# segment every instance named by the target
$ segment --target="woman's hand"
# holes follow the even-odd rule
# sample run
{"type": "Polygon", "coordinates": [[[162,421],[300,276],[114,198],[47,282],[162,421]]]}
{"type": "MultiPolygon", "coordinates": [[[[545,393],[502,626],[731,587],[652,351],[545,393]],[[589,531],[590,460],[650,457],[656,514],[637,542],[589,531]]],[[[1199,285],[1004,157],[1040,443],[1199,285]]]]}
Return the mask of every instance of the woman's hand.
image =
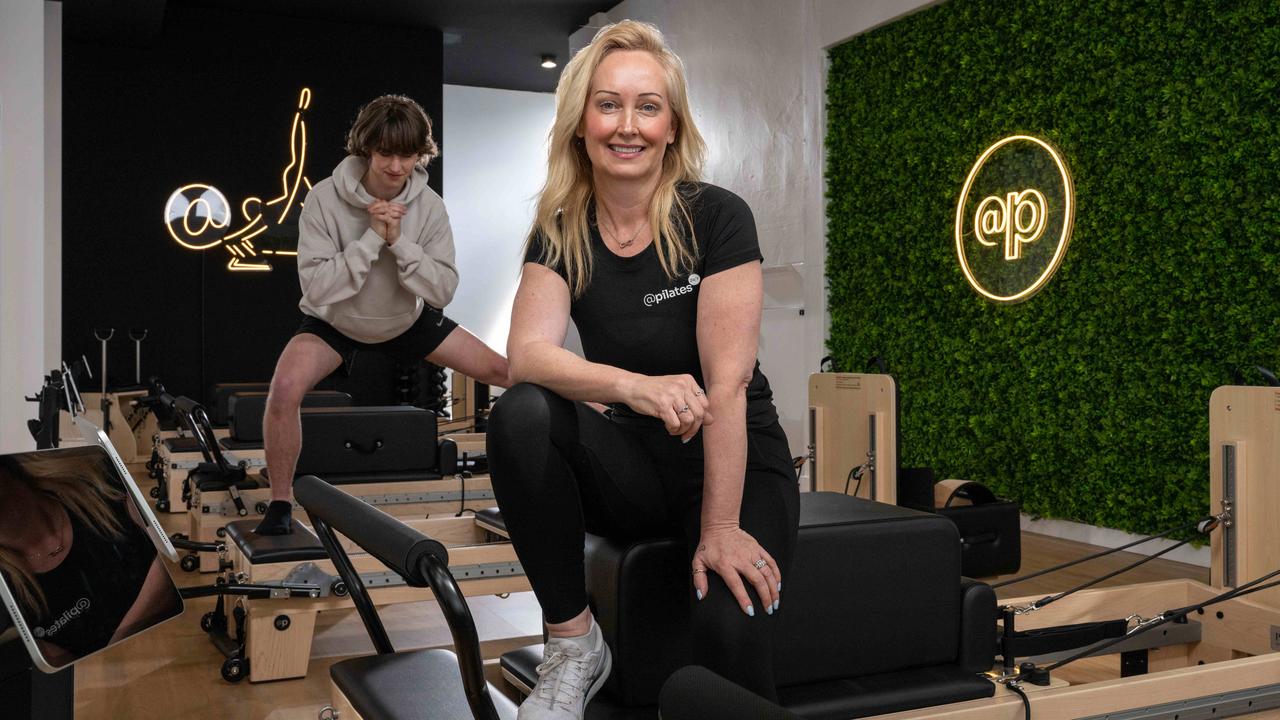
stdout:
{"type": "Polygon", "coordinates": [[[779,604],[782,577],[776,562],[750,534],[736,527],[713,530],[704,529],[692,562],[693,582],[700,601],[710,592],[706,573],[714,571],[723,579],[745,613],[754,616],[755,609],[747,592],[744,580],[752,585],[761,601],[765,603],[765,613],[772,614],[779,604]]]}
{"type": "Polygon", "coordinates": [[[386,200],[377,200],[366,207],[370,217],[370,225],[374,232],[384,239],[388,246],[393,245],[400,237],[400,220],[407,211],[406,206],[386,200]]]}
{"type": "Polygon", "coordinates": [[[635,375],[623,392],[625,404],[636,412],[662,419],[670,435],[679,435],[684,443],[695,435],[704,424],[710,425],[713,421],[706,395],[691,375],[653,376],[635,375]]]}

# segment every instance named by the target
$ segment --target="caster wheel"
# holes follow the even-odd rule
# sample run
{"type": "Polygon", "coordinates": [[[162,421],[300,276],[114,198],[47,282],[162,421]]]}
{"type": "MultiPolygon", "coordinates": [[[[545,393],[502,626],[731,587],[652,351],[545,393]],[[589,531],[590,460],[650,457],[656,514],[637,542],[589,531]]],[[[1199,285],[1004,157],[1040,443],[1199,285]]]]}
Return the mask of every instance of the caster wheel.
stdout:
{"type": "Polygon", "coordinates": [[[214,629],[217,617],[213,612],[208,612],[202,616],[199,623],[202,630],[207,633],[212,633],[214,629]]]}
{"type": "Polygon", "coordinates": [[[187,572],[193,572],[197,570],[199,566],[199,558],[195,555],[185,555],[180,562],[180,567],[187,572]]]}
{"type": "Polygon", "coordinates": [[[157,499],[160,497],[160,491],[158,487],[152,487],[149,491],[150,498],[157,499]]]}
{"type": "Polygon", "coordinates": [[[221,668],[221,674],[224,680],[230,683],[237,683],[244,679],[248,674],[248,662],[238,657],[227,658],[221,668]]]}
{"type": "Polygon", "coordinates": [[[268,504],[264,502],[258,501],[255,505],[254,509],[257,514],[265,515],[268,508],[268,504]]]}

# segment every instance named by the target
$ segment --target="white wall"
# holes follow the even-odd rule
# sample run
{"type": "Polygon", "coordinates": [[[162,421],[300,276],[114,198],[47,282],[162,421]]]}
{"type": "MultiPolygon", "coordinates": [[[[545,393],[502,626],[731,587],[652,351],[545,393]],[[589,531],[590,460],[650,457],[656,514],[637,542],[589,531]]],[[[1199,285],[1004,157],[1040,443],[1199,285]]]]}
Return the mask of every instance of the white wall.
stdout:
{"type": "Polygon", "coordinates": [[[0,453],[34,448],[34,444],[25,427],[34,406],[23,401],[23,394],[38,390],[44,364],[46,330],[43,320],[45,261],[45,99],[44,51],[45,31],[45,4],[39,0],[7,0],[0,4],[0,453]]]}
{"type": "Polygon", "coordinates": [[[554,117],[554,98],[552,94],[445,85],[443,103],[445,135],[442,145],[444,198],[451,219],[460,277],[459,289],[445,313],[504,355],[512,305],[521,265],[522,245],[532,222],[535,196],[545,178],[547,133],[554,117]]]}

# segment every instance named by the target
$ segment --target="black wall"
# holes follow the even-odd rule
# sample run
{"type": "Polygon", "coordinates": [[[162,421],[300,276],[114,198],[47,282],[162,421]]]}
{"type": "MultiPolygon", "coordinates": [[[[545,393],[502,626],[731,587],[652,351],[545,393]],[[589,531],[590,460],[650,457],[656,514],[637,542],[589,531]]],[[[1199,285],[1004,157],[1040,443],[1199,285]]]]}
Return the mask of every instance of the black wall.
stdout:
{"type": "MultiPolygon", "coordinates": [[[[313,184],[328,176],[343,156],[344,136],[360,105],[383,93],[403,93],[419,101],[433,119],[436,139],[442,139],[442,44],[439,30],[343,24],[195,7],[169,2],[159,34],[143,43],[102,38],[85,28],[67,27],[64,44],[63,197],[63,349],[68,360],[86,354],[97,376],[101,353],[92,328],[115,327],[116,335],[109,345],[109,383],[129,384],[134,378],[134,345],[127,337],[128,328],[150,329],[142,348],[142,376],[159,375],[172,393],[202,397],[214,382],[268,380],[278,355],[301,319],[296,262],[292,257],[274,257],[272,272],[232,273],[226,267],[230,254],[221,246],[198,252],[178,246],[165,230],[163,213],[168,196],[180,186],[199,181],[223,191],[232,209],[232,230],[243,224],[238,206],[246,196],[270,198],[279,193],[281,172],[289,160],[290,129],[302,87],[311,87],[306,174],[313,184]]],[[[439,159],[431,165],[432,186],[441,193],[439,159]]],[[[262,238],[260,247],[295,244],[297,240],[262,238]]],[[[361,372],[384,371],[371,365],[361,372]]],[[[386,385],[380,377],[370,387],[386,385]]]]}

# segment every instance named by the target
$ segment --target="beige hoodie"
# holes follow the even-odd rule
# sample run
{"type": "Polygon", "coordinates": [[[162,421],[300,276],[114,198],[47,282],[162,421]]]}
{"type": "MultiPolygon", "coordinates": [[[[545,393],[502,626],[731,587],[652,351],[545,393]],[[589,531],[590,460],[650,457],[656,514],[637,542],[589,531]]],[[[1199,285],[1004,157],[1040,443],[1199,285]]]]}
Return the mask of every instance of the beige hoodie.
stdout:
{"type": "Polygon", "coordinates": [[[458,283],[452,234],[446,209],[440,197],[427,186],[428,172],[420,166],[411,173],[402,192],[392,200],[406,206],[399,239],[390,248],[371,228],[367,206],[376,200],[360,183],[368,167],[367,159],[350,155],[338,165],[332,176],[315,185],[307,195],[299,222],[298,268],[303,295],[298,307],[306,314],[324,320],[349,337],[360,342],[375,343],[392,339],[407,330],[418,318],[425,302],[441,310],[452,298],[458,283]]]}

